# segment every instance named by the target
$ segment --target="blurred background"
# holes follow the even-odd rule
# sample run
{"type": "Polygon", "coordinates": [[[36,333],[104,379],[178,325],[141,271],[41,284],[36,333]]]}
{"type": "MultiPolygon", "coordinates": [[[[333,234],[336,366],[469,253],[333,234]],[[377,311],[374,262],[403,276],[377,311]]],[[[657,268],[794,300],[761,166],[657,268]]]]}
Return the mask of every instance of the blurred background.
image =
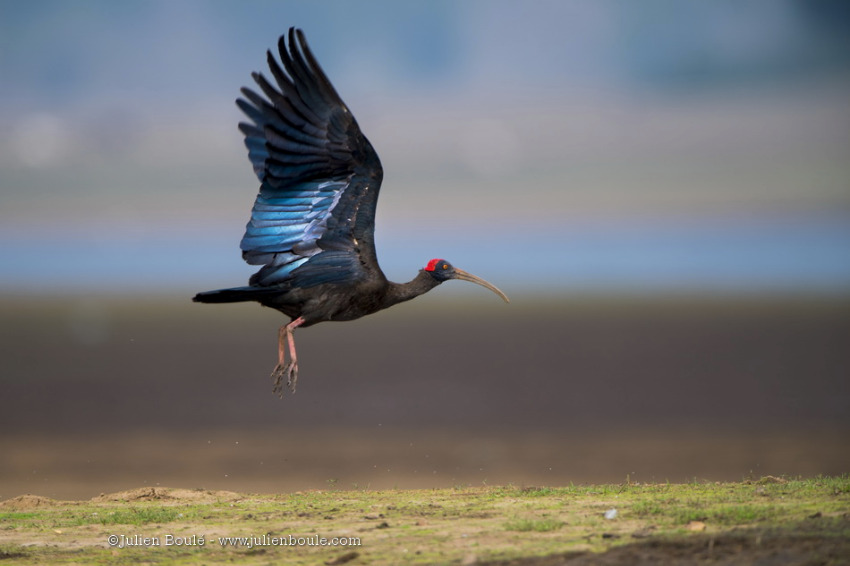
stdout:
{"type": "Polygon", "coordinates": [[[736,480],[754,475],[836,474],[850,471],[850,95],[850,6],[838,0],[700,3],[595,1],[276,2],[0,1],[0,500],[27,492],[56,497],[91,497],[105,491],[150,485],[268,491],[329,487],[428,487],[463,484],[634,481],[736,480]],[[500,286],[513,300],[508,306],[474,285],[451,284],[408,304],[353,323],[321,325],[298,333],[301,374],[298,394],[280,401],[270,392],[280,314],[252,305],[204,306],[188,302],[196,291],[244,284],[254,269],[241,261],[238,246],[258,185],[235,125],[243,119],[233,102],[254,71],[266,71],[265,52],[292,25],[303,28],[318,59],[382,158],[385,174],[376,230],[379,259],[390,280],[407,281],[432,257],[441,257],[500,286]]]}

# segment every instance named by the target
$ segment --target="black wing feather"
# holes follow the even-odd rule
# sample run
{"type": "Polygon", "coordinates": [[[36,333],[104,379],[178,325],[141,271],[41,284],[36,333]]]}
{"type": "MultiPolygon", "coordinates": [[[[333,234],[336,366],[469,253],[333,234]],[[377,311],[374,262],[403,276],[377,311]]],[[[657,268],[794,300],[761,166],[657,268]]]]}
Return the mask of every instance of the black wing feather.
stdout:
{"type": "Polygon", "coordinates": [[[281,66],[269,51],[268,63],[275,85],[259,73],[252,74],[263,95],[245,87],[236,103],[252,122],[239,124],[261,187],[241,244],[243,256],[248,263],[263,266],[251,279],[252,286],[308,287],[320,284],[352,282],[384,277],[378,265],[374,245],[374,218],[383,173],[379,158],[314,57],[301,30],[289,29],[288,39],[282,35],[278,43],[281,66]]]}

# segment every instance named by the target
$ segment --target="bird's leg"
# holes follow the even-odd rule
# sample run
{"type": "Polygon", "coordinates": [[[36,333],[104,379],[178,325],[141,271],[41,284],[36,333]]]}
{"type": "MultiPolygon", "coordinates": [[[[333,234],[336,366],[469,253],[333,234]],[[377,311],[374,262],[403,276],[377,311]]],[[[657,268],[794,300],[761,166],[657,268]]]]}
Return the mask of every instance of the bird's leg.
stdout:
{"type": "Polygon", "coordinates": [[[286,385],[294,393],[296,388],[298,368],[296,351],[294,340],[294,330],[306,321],[301,317],[298,318],[279,328],[279,361],[271,376],[274,381],[273,391],[282,397],[283,393],[282,378],[286,377],[286,385]],[[287,348],[289,352],[289,360],[286,359],[286,352],[287,348]]]}
{"type": "Polygon", "coordinates": [[[282,398],[283,394],[283,389],[281,385],[281,381],[285,370],[285,355],[286,325],[279,327],[278,350],[279,361],[271,375],[274,383],[273,388],[273,392],[277,394],[282,398]]]}

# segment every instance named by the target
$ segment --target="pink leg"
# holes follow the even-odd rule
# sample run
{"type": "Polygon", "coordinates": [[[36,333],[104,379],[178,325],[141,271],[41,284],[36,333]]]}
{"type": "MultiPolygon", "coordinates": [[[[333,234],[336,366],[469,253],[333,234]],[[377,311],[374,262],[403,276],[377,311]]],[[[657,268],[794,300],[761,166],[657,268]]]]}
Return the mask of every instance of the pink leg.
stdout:
{"type": "Polygon", "coordinates": [[[273,391],[282,397],[283,392],[282,380],[285,375],[287,381],[287,385],[294,394],[296,387],[298,370],[296,350],[294,340],[294,330],[306,321],[301,316],[279,329],[278,350],[279,362],[271,376],[274,381],[273,391]],[[285,354],[288,347],[289,353],[288,361],[285,354]]]}

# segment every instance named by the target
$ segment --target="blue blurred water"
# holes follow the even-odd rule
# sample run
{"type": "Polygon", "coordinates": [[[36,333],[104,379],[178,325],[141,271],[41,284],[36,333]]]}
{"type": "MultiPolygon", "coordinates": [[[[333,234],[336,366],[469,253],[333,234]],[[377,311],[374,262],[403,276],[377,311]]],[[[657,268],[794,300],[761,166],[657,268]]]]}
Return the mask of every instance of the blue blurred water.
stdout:
{"type": "MultiPolygon", "coordinates": [[[[456,264],[518,290],[619,293],[714,292],[757,292],[844,293],[850,291],[850,217],[842,213],[823,212],[790,216],[750,217],[739,213],[712,217],[636,219],[581,223],[546,229],[517,230],[509,235],[474,232],[461,239],[443,235],[426,245],[429,249],[441,249],[456,264]]],[[[420,250],[420,258],[428,255],[422,242],[403,250],[391,245],[386,254],[393,263],[420,250]]]]}
{"type": "MultiPolygon", "coordinates": [[[[392,280],[402,281],[410,278],[432,257],[441,255],[458,266],[485,277],[508,291],[631,293],[706,292],[752,292],[850,293],[850,218],[844,212],[795,215],[750,217],[740,214],[715,217],[643,219],[583,222],[540,230],[520,230],[505,234],[480,230],[444,231],[424,236],[417,230],[378,233],[378,250],[383,269],[392,280]]],[[[173,233],[165,230],[142,237],[104,239],[96,235],[37,234],[24,241],[5,233],[0,244],[0,291],[46,293],[81,292],[145,293],[188,293],[203,289],[244,284],[253,269],[242,262],[233,233],[207,232],[173,233]]]]}

